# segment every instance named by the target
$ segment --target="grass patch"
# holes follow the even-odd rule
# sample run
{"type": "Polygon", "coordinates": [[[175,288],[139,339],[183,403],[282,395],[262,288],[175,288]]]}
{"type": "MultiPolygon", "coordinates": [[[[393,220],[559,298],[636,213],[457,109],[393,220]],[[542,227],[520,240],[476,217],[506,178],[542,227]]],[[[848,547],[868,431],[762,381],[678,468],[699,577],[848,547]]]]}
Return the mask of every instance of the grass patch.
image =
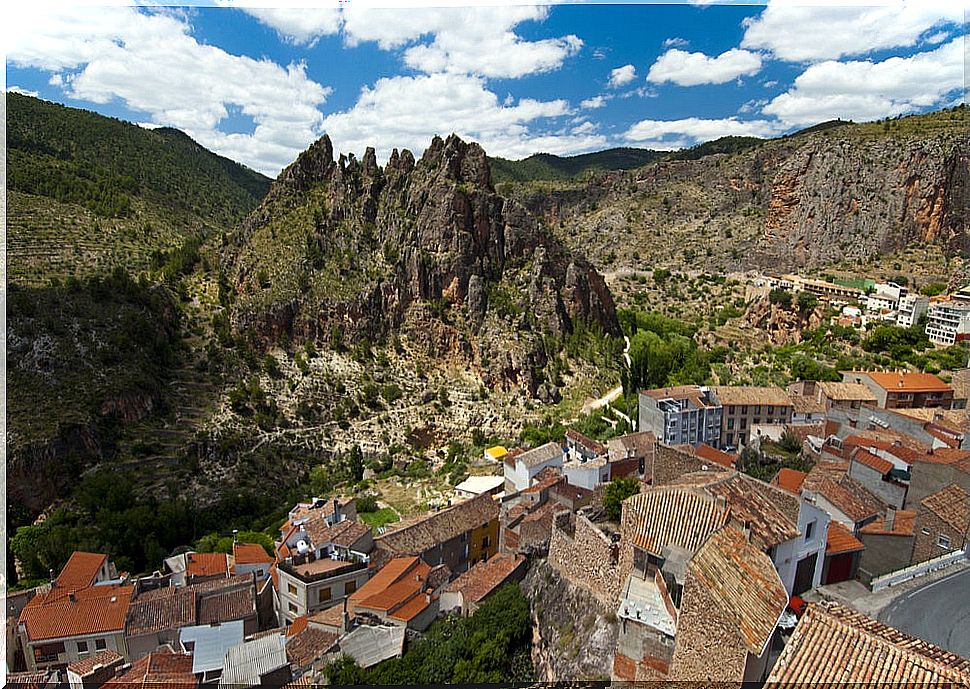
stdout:
{"type": "Polygon", "coordinates": [[[389,507],[385,507],[373,512],[359,513],[358,517],[360,521],[366,524],[376,531],[382,526],[399,521],[400,517],[394,509],[389,507]]]}

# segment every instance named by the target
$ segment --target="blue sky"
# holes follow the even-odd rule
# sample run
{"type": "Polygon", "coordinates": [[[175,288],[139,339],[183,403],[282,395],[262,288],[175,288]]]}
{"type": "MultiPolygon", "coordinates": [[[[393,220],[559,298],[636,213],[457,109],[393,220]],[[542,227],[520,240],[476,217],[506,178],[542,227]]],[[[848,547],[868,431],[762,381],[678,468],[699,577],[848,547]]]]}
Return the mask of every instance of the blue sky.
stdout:
{"type": "Polygon", "coordinates": [[[726,135],[776,136],[832,118],[866,120],[951,106],[964,98],[964,25],[959,3],[894,1],[876,5],[807,7],[779,1],[767,5],[655,4],[603,4],[377,9],[357,0],[317,7],[254,9],[235,0],[218,7],[66,6],[38,2],[5,11],[6,87],[151,126],[176,126],[211,149],[272,176],[325,131],[339,150],[360,154],[372,144],[384,160],[394,146],[420,154],[435,134],[455,133],[483,144],[489,153],[517,159],[539,151],[568,155],[615,146],[674,149],[726,135]]]}

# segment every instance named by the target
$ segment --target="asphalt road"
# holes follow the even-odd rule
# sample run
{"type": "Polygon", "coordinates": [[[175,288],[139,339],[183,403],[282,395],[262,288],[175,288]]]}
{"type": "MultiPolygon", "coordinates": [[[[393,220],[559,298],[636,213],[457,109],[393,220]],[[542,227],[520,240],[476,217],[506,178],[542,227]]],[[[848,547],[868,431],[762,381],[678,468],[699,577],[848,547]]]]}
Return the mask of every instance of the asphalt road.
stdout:
{"type": "Polygon", "coordinates": [[[962,656],[970,658],[970,569],[965,569],[957,574],[938,580],[898,598],[879,614],[879,620],[910,634],[962,656]]]}

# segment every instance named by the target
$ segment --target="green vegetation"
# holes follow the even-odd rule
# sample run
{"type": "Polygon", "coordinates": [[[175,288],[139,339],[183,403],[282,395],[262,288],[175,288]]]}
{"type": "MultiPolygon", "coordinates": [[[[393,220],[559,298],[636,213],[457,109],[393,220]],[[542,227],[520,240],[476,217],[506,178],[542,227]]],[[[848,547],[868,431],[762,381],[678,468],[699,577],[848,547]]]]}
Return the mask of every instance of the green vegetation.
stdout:
{"type": "Polygon", "coordinates": [[[933,296],[937,296],[946,292],[947,288],[946,283],[938,282],[934,282],[923,285],[919,290],[920,294],[931,297],[933,296]]]}
{"type": "Polygon", "coordinates": [[[608,484],[606,488],[603,500],[603,504],[605,508],[609,519],[615,521],[619,521],[622,510],[622,504],[624,500],[640,492],[640,483],[636,478],[630,477],[616,478],[608,484]]]}
{"type": "Polygon", "coordinates": [[[766,140],[755,137],[739,136],[725,136],[690,148],[671,153],[667,157],[672,160],[696,160],[712,154],[732,154],[751,149],[763,143],[766,140]]]}
{"type": "Polygon", "coordinates": [[[687,323],[652,312],[621,311],[618,315],[623,331],[631,340],[630,353],[631,364],[626,389],[649,388],[678,385],[705,383],[710,376],[711,362],[723,361],[726,352],[719,349],[714,351],[700,350],[694,338],[694,331],[687,323]]]}
{"type": "Polygon", "coordinates": [[[435,621],[422,639],[412,643],[402,657],[389,659],[371,668],[362,669],[347,655],[327,666],[326,675],[329,684],[337,686],[358,685],[419,685],[512,683],[534,681],[530,652],[532,633],[528,602],[518,586],[509,583],[485,601],[470,618],[450,616],[435,621]]]}
{"type": "Polygon", "coordinates": [[[385,507],[371,512],[364,512],[358,514],[360,521],[369,526],[376,531],[382,526],[399,521],[400,517],[395,510],[389,507],[385,507]]]}
{"type": "Polygon", "coordinates": [[[519,182],[541,180],[567,180],[580,177],[591,171],[605,171],[633,169],[644,165],[664,155],[662,152],[632,148],[615,148],[602,151],[574,156],[564,157],[542,153],[533,155],[518,161],[513,161],[501,158],[489,158],[494,184],[513,181],[519,182]]]}
{"type": "MultiPolygon", "coordinates": [[[[214,532],[204,536],[196,542],[195,547],[196,552],[214,552],[231,553],[234,542],[233,536],[214,532]]],[[[240,531],[236,536],[240,544],[257,544],[262,546],[268,555],[274,555],[274,538],[267,533],[251,531],[240,531]]]]}

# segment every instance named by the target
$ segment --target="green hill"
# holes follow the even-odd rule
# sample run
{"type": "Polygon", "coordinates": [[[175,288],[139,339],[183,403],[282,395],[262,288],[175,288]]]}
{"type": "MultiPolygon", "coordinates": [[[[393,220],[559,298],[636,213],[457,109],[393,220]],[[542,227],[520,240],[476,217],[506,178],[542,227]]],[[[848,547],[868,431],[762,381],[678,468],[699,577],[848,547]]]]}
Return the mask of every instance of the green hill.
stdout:
{"type": "Polygon", "coordinates": [[[568,180],[581,176],[590,171],[606,171],[634,169],[663,156],[662,152],[645,149],[629,148],[614,148],[606,150],[574,156],[564,157],[543,153],[533,155],[518,161],[513,161],[496,157],[489,158],[494,183],[514,181],[555,180],[568,180]]]}
{"type": "Polygon", "coordinates": [[[14,93],[7,93],[8,250],[10,279],[20,284],[47,284],[51,278],[81,277],[107,272],[119,265],[135,273],[148,267],[152,254],[178,246],[187,239],[230,227],[254,208],[269,188],[269,178],[209,151],[180,131],[164,128],[151,130],[112,118],[14,93]]]}

